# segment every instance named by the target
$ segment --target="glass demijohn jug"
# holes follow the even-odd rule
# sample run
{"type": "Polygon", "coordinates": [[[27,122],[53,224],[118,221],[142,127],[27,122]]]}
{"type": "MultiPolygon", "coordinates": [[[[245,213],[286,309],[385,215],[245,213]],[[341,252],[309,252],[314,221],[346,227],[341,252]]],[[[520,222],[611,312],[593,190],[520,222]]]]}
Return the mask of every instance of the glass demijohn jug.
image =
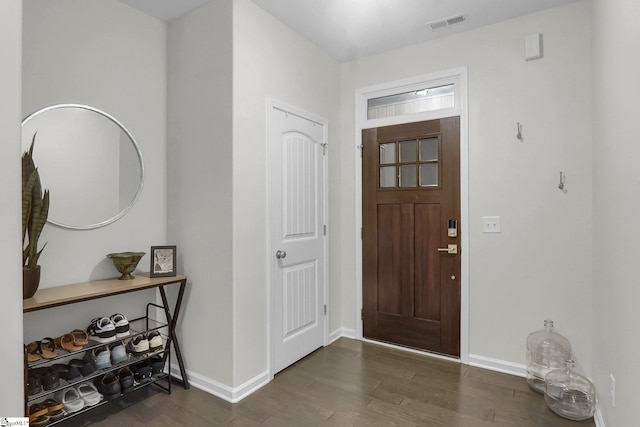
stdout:
{"type": "Polygon", "coordinates": [[[526,343],[527,349],[527,382],[531,389],[541,394],[545,393],[545,386],[544,379],[546,374],[555,369],[560,369],[564,367],[564,361],[571,358],[571,345],[568,339],[553,330],[553,320],[544,320],[544,330],[537,331],[528,335],[526,343]]]}
{"type": "Polygon", "coordinates": [[[566,367],[563,369],[554,370],[547,374],[545,378],[545,401],[548,407],[560,416],[577,421],[588,419],[594,415],[596,403],[596,392],[593,383],[583,376],[574,371],[574,361],[570,359],[565,361],[566,367]]]}

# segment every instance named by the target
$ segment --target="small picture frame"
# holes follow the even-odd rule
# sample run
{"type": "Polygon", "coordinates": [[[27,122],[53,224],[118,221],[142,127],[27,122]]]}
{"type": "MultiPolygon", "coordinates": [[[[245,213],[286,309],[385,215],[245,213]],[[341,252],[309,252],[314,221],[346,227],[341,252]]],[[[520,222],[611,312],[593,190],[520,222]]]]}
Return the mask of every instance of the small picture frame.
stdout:
{"type": "Polygon", "coordinates": [[[151,246],[150,255],[150,277],[169,277],[176,276],[177,272],[176,265],[176,246],[151,246]]]}

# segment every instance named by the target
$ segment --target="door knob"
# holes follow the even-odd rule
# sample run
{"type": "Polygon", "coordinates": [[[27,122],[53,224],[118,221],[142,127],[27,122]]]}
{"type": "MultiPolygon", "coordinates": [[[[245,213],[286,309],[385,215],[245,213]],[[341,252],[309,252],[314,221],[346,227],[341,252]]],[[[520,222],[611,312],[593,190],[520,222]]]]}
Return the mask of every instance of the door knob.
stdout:
{"type": "Polygon", "coordinates": [[[445,252],[449,254],[457,254],[458,252],[458,248],[456,244],[449,244],[447,248],[437,248],[438,252],[445,252]]]}
{"type": "Polygon", "coordinates": [[[286,258],[287,254],[286,251],[284,251],[278,250],[275,255],[277,259],[282,259],[286,258]]]}

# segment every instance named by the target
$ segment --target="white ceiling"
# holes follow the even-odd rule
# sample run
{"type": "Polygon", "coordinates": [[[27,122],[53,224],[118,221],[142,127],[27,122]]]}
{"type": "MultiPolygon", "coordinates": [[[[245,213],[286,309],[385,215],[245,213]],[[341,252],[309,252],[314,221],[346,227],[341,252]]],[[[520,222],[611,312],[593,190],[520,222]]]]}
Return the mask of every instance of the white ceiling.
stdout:
{"type": "MultiPolygon", "coordinates": [[[[538,11],[570,3],[578,0],[252,0],[258,5],[300,34],[317,45],[339,61],[345,61],[386,51],[505,20],[538,11]],[[427,23],[451,17],[465,13],[466,20],[462,23],[438,30],[432,30],[427,23]]],[[[119,0],[167,22],[205,3],[210,0],[119,0]]]]}

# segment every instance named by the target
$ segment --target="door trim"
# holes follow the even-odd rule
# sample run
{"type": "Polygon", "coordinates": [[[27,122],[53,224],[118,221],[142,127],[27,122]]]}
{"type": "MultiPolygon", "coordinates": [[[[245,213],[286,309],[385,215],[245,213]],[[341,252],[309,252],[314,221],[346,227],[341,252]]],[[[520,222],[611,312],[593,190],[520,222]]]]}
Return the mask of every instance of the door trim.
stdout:
{"type": "MultiPolygon", "coordinates": [[[[326,154],[323,159],[323,175],[324,223],[328,230],[329,226],[328,170],[329,151],[328,146],[328,120],[320,116],[308,112],[270,97],[266,98],[266,116],[265,120],[266,126],[266,152],[269,152],[271,142],[269,138],[270,132],[271,109],[276,109],[319,124],[323,126],[323,144],[327,144],[326,154]]],[[[270,192],[271,184],[270,179],[272,166],[267,155],[265,160],[267,173],[266,186],[266,225],[267,229],[266,250],[267,274],[267,342],[268,352],[267,356],[268,376],[270,382],[274,376],[274,353],[273,337],[271,332],[273,311],[272,306],[273,283],[272,278],[273,271],[272,266],[272,258],[271,217],[271,196],[270,192]]],[[[329,234],[327,230],[324,240],[324,280],[322,284],[325,304],[327,308],[323,326],[323,346],[328,346],[330,306],[328,283],[329,273],[329,234]]]]}
{"type": "Polygon", "coordinates": [[[363,307],[362,294],[362,241],[361,237],[362,219],[362,162],[361,157],[362,129],[436,119],[454,116],[460,116],[460,186],[461,218],[460,222],[461,236],[461,281],[460,336],[460,361],[467,365],[469,360],[469,199],[469,142],[468,119],[468,83],[467,66],[443,71],[356,89],[355,94],[355,147],[354,151],[355,173],[355,217],[356,269],[355,273],[356,295],[356,304],[354,316],[356,323],[356,338],[363,341],[363,329],[360,314],[363,307]],[[367,120],[367,100],[395,93],[399,93],[422,87],[448,83],[456,83],[456,108],[371,120],[367,120]]]}

